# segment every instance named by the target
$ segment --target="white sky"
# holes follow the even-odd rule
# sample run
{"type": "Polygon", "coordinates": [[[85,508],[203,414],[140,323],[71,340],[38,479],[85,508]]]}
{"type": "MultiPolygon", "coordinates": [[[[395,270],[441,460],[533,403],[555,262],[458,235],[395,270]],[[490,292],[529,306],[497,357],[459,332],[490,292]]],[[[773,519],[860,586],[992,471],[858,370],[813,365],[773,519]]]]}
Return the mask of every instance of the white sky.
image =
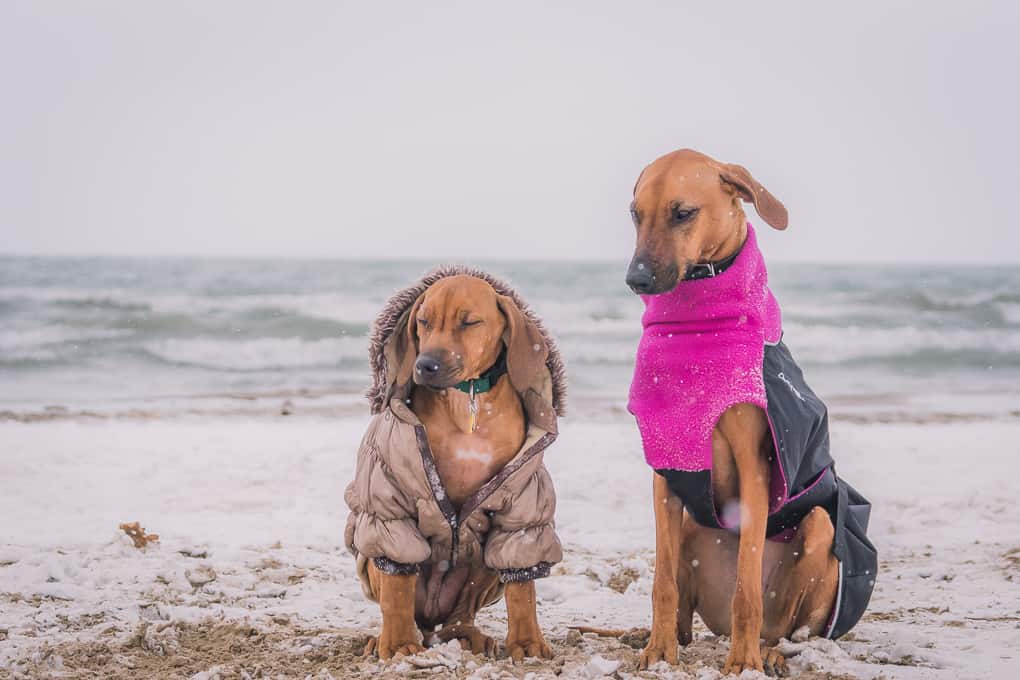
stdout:
{"type": "Polygon", "coordinates": [[[790,260],[1020,262],[1020,228],[1010,218],[1020,184],[1017,122],[1020,118],[1020,2],[724,2],[403,2],[49,2],[6,0],[0,7],[0,253],[426,257],[441,260],[483,256],[629,259],[634,239],[627,212],[632,184],[645,162],[682,145],[746,166],[791,210],[791,229],[764,237],[767,257],[790,260]]]}

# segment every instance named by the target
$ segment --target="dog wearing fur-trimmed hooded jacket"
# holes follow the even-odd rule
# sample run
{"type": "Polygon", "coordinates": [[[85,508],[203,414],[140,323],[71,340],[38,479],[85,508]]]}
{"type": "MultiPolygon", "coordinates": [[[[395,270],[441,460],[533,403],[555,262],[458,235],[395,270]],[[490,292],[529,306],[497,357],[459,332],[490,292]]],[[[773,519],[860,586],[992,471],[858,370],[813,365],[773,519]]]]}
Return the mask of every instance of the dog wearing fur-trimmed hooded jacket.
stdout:
{"type": "Polygon", "coordinates": [[[350,510],[344,542],[355,557],[365,595],[383,608],[383,632],[368,645],[383,658],[402,652],[413,653],[434,634],[440,640],[457,639],[473,652],[492,653],[496,644],[474,626],[475,613],[506,595],[510,625],[506,648],[511,657],[551,655],[536,623],[533,580],[549,575],[552,566],[562,560],[562,549],[554,527],[555,491],[542,457],[555,438],[565,399],[565,371],[557,348],[537,317],[512,288],[482,271],[461,267],[445,267],[432,272],[417,283],[393,295],[376,320],[369,347],[374,383],[368,394],[373,415],[358,452],[356,475],[344,494],[350,510]],[[486,418],[493,408],[485,398],[498,392],[513,404],[523,440],[505,453],[506,462],[476,478],[466,490],[451,477],[451,457],[433,449],[443,433],[430,429],[416,411],[426,398],[465,415],[453,436],[485,442],[486,418]],[[450,325],[468,346],[428,353],[420,338],[428,331],[450,325]],[[464,356],[488,351],[498,358],[482,374],[471,375],[464,356]],[[495,340],[473,326],[482,324],[490,290],[493,322],[502,326],[495,340]],[[498,346],[488,349],[470,346],[494,341],[498,346]],[[448,288],[466,291],[459,299],[448,288]]]}

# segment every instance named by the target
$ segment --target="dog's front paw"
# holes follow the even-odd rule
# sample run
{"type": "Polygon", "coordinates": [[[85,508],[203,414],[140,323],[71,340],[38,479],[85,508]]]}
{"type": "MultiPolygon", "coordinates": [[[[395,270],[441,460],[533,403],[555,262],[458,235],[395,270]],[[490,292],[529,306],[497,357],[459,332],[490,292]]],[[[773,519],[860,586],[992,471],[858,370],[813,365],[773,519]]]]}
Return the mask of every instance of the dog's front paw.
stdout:
{"type": "Polygon", "coordinates": [[[642,651],[639,657],[638,670],[644,670],[652,666],[661,661],[665,661],[671,665],[679,664],[678,643],[676,638],[669,640],[658,640],[653,636],[647,645],[642,651]]]}
{"type": "Polygon", "coordinates": [[[552,649],[545,640],[543,636],[539,633],[536,637],[523,639],[519,639],[508,637],[505,644],[505,651],[514,663],[522,663],[525,657],[535,657],[543,659],[553,659],[553,654],[552,649]]]}
{"type": "Polygon", "coordinates": [[[758,646],[739,647],[733,644],[723,669],[723,674],[739,675],[745,670],[764,672],[764,668],[761,651],[758,646]]]}
{"type": "Polygon", "coordinates": [[[380,660],[387,660],[399,655],[412,655],[425,651],[423,647],[416,638],[403,640],[388,636],[385,632],[377,637],[371,637],[365,647],[363,653],[366,657],[376,653],[380,660]]]}

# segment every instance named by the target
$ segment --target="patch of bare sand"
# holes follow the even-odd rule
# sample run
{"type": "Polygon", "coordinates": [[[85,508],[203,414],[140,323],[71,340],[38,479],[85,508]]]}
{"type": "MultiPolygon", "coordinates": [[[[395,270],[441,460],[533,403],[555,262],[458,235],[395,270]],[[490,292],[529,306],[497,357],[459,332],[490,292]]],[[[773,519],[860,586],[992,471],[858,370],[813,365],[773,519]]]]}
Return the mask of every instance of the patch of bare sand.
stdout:
{"type": "MultiPolygon", "coordinates": [[[[726,640],[706,634],[681,651],[681,664],[675,668],[661,664],[648,671],[637,672],[638,655],[647,638],[647,630],[635,629],[619,640],[571,631],[562,637],[550,639],[556,657],[549,661],[532,659],[515,666],[507,659],[494,659],[447,647],[434,648],[416,657],[395,659],[385,663],[360,655],[368,637],[364,631],[307,629],[287,623],[264,628],[210,619],[199,623],[162,622],[142,625],[129,636],[102,635],[92,640],[46,645],[15,668],[14,677],[108,678],[112,680],[184,679],[207,680],[303,678],[374,678],[378,680],[395,680],[399,678],[428,678],[484,680],[605,677],[620,677],[688,679],[717,676],[729,649],[726,640]]],[[[796,675],[807,680],[852,680],[851,676],[808,670],[796,675]]]]}

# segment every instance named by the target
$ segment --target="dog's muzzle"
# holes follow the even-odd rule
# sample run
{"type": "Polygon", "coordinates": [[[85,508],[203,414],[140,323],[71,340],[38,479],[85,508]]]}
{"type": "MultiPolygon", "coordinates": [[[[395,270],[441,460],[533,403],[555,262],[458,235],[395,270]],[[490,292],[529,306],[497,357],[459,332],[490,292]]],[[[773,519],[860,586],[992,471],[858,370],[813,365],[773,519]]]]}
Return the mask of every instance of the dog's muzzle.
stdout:
{"type": "Polygon", "coordinates": [[[435,353],[425,353],[418,356],[414,366],[414,382],[420,385],[437,389],[442,389],[450,387],[458,382],[457,376],[461,367],[457,365],[446,365],[435,353]]]}
{"type": "Polygon", "coordinates": [[[626,283],[634,293],[641,295],[653,295],[668,292],[676,285],[678,278],[678,267],[674,264],[665,267],[657,265],[647,258],[635,256],[631,263],[626,276],[626,283]]]}

